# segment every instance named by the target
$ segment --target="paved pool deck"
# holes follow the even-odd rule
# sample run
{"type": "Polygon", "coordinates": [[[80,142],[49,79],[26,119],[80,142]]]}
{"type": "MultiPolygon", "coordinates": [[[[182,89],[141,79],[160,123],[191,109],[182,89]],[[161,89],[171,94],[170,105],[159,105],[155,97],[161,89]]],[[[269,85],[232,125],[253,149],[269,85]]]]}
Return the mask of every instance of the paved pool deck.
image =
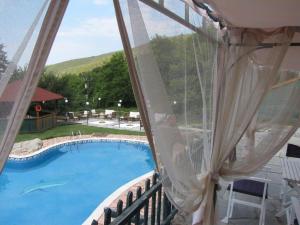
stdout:
{"type": "Polygon", "coordinates": [[[109,128],[126,130],[139,131],[144,131],[144,129],[141,125],[140,121],[128,121],[122,120],[121,119],[120,124],[118,119],[106,119],[92,118],[87,119],[89,120],[85,119],[79,120],[78,121],[74,121],[74,123],[91,126],[98,127],[109,128]]]}

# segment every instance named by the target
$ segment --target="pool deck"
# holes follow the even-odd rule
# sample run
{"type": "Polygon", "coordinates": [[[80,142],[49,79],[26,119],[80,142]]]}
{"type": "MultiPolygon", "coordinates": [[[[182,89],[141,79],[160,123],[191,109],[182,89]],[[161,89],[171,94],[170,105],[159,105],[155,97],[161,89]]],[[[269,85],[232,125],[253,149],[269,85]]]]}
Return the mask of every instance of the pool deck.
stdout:
{"type": "Polygon", "coordinates": [[[89,118],[88,120],[84,119],[82,120],[74,121],[74,123],[91,126],[98,127],[108,128],[117,129],[137,131],[144,131],[144,129],[141,125],[140,121],[129,121],[114,119],[109,119],[89,118]]]}

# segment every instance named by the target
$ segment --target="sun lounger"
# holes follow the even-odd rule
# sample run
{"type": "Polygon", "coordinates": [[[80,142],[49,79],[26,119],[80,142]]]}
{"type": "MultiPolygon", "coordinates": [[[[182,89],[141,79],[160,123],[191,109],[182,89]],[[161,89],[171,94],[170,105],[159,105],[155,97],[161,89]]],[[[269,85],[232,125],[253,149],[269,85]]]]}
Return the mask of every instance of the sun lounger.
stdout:
{"type": "Polygon", "coordinates": [[[104,115],[106,119],[111,119],[115,118],[116,112],[113,110],[107,110],[106,108],[104,115]]]}
{"type": "Polygon", "coordinates": [[[140,113],[138,112],[130,112],[128,118],[129,121],[139,121],[140,119],[140,113]]]}
{"type": "Polygon", "coordinates": [[[79,120],[79,119],[76,115],[75,117],[75,113],[73,112],[68,112],[68,116],[70,120],[79,120]]]}
{"type": "Polygon", "coordinates": [[[99,117],[100,114],[95,111],[97,110],[93,109],[91,111],[92,117],[99,117]]]}
{"type": "Polygon", "coordinates": [[[85,110],[83,113],[83,114],[80,115],[80,118],[87,118],[89,114],[89,111],[85,110]]]}

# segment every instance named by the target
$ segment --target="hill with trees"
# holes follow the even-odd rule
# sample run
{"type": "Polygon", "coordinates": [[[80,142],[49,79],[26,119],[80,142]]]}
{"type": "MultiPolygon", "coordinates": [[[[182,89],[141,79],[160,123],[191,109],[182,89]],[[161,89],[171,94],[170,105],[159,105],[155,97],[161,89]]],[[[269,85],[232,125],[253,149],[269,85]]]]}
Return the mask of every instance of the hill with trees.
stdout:
{"type": "Polygon", "coordinates": [[[70,60],[55,64],[46,66],[46,72],[51,72],[57,75],[61,75],[73,73],[71,74],[79,74],[83,72],[91,71],[93,69],[102,65],[106,62],[109,61],[112,56],[112,55],[117,52],[110,52],[112,53],[101,54],[103,55],[89,57],[70,60]]]}

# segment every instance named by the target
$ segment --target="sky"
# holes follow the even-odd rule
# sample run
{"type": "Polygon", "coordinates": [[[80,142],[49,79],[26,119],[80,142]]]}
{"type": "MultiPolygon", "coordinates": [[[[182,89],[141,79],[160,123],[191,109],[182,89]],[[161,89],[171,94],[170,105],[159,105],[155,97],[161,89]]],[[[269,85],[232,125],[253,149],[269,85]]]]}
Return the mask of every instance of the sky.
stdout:
{"type": "Polygon", "coordinates": [[[70,1],[61,25],[48,58],[47,65],[73,59],[99,55],[105,53],[122,49],[122,42],[119,33],[112,0],[72,0],[70,1]]]}

